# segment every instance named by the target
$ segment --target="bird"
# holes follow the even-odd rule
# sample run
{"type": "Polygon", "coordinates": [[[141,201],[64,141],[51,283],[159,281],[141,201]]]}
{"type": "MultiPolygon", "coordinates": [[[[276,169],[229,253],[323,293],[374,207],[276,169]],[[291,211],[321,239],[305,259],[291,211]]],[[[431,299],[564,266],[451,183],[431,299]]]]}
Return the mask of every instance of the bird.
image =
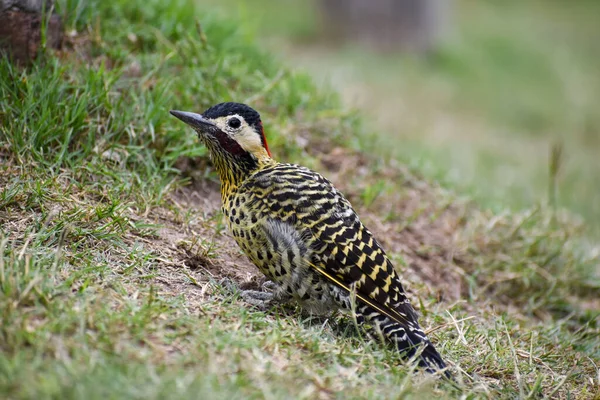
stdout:
{"type": "Polygon", "coordinates": [[[405,359],[417,359],[417,364],[428,372],[450,377],[447,365],[418,323],[418,316],[407,297],[399,276],[388,256],[373,235],[363,224],[350,203],[334,185],[320,174],[302,166],[275,161],[270,152],[259,113],[245,103],[225,102],[213,106],[200,113],[171,110],[171,114],[195,130],[201,142],[205,145],[221,183],[222,211],[229,231],[246,256],[269,280],[268,290],[247,292],[249,302],[257,305],[277,301],[295,301],[304,309],[317,314],[327,314],[341,310],[352,314],[358,326],[364,326],[372,337],[380,338],[397,349],[405,359]]]}

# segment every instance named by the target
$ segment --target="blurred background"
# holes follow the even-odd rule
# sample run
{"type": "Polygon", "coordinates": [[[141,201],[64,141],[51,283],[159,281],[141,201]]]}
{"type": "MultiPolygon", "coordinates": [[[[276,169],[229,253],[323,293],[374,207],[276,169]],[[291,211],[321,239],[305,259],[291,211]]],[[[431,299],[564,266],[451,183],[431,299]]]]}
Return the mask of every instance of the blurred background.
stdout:
{"type": "Polygon", "coordinates": [[[593,236],[600,236],[600,29],[600,2],[592,0],[565,1],[553,0],[506,0],[502,1],[448,0],[200,0],[201,8],[225,15],[237,14],[243,22],[242,30],[259,37],[263,46],[281,55],[286,64],[309,71],[321,85],[330,85],[340,92],[348,106],[361,110],[373,132],[377,132],[383,156],[396,157],[426,176],[478,200],[483,206],[495,209],[530,207],[541,202],[565,208],[581,216],[593,236]]]}

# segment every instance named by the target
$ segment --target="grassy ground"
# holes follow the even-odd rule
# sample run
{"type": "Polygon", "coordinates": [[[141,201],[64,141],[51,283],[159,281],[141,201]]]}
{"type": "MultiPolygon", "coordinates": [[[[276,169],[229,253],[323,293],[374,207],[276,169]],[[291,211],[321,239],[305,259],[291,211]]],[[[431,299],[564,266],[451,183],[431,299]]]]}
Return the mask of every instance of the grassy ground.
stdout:
{"type": "Polygon", "coordinates": [[[46,54],[33,66],[20,70],[3,60],[0,67],[0,395],[4,398],[386,398],[599,397],[598,249],[589,243],[569,216],[543,206],[518,213],[481,211],[472,203],[421,179],[397,161],[376,156],[372,136],[356,114],[344,112],[335,93],[317,89],[309,76],[288,70],[254,45],[253,38],[237,28],[237,19],[218,17],[189,1],[57,1],[70,37],[62,53],[46,54]],[[248,101],[262,112],[271,148],[280,160],[298,162],[320,170],[344,190],[402,271],[424,325],[456,372],[458,388],[412,371],[391,350],[363,339],[346,316],[321,319],[303,315],[296,309],[280,309],[265,313],[254,310],[218,281],[224,276],[250,287],[260,279],[224,231],[218,208],[218,182],[194,134],[168,115],[169,108],[197,110],[224,100],[248,101]]]}

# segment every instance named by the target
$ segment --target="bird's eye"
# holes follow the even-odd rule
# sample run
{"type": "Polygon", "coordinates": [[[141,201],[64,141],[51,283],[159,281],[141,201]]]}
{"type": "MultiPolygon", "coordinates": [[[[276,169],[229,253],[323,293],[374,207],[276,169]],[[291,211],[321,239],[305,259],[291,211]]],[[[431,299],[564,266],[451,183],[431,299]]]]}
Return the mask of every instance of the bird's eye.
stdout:
{"type": "Polygon", "coordinates": [[[229,127],[236,129],[240,127],[241,125],[241,121],[237,118],[234,117],[230,119],[229,118],[228,123],[229,127]]]}

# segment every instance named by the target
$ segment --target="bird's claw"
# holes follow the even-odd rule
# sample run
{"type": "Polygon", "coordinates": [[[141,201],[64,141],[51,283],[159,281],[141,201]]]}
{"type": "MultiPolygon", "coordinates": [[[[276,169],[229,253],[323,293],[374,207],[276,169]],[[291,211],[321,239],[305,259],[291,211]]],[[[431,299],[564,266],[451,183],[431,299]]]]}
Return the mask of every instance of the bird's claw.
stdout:
{"type": "Polygon", "coordinates": [[[285,303],[289,300],[289,296],[286,295],[279,284],[269,280],[264,282],[261,286],[261,290],[245,290],[241,292],[242,298],[248,303],[258,308],[263,311],[265,311],[281,303],[285,303]]]}
{"type": "Polygon", "coordinates": [[[229,278],[223,278],[217,283],[229,292],[233,294],[239,293],[243,300],[249,304],[263,311],[270,309],[278,303],[283,300],[282,296],[280,294],[280,286],[272,281],[266,281],[261,286],[261,290],[241,290],[233,280],[229,278]]]}
{"type": "Polygon", "coordinates": [[[271,308],[274,297],[273,293],[261,291],[253,290],[245,290],[241,292],[241,297],[248,303],[258,308],[263,311],[265,311],[271,308]]]}
{"type": "Polygon", "coordinates": [[[278,284],[270,280],[267,280],[261,285],[262,291],[266,292],[275,293],[277,292],[280,287],[278,284]]]}

